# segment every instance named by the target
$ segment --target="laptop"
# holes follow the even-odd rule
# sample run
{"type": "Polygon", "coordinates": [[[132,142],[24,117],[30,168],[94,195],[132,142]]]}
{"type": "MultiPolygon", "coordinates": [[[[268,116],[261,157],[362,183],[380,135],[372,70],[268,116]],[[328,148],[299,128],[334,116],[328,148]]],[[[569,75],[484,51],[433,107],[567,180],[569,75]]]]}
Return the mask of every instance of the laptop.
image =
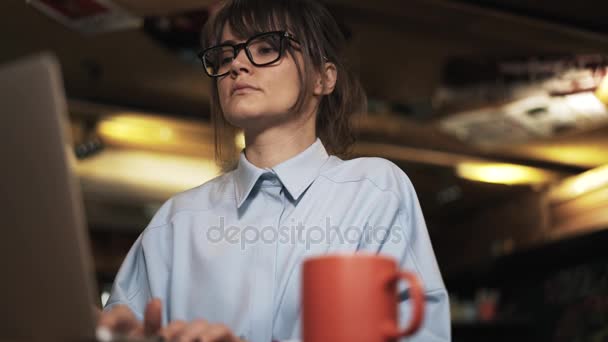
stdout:
{"type": "Polygon", "coordinates": [[[0,308],[0,341],[95,341],[95,319],[94,308],[99,302],[81,191],[73,169],[75,158],[68,143],[67,107],[59,64],[51,54],[41,54],[0,66],[0,152],[2,164],[0,168],[0,207],[2,211],[2,237],[0,241],[0,269],[2,273],[0,292],[3,302],[0,308]]]}

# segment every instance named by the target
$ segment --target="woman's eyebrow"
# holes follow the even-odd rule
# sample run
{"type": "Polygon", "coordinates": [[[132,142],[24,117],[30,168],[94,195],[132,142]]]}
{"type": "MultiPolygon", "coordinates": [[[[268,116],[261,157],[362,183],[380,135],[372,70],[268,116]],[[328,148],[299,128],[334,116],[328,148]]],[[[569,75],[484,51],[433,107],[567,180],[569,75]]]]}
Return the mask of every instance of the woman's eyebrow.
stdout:
{"type": "Polygon", "coordinates": [[[234,40],[228,39],[230,40],[225,40],[220,42],[220,44],[228,44],[235,45],[237,42],[234,40]]]}

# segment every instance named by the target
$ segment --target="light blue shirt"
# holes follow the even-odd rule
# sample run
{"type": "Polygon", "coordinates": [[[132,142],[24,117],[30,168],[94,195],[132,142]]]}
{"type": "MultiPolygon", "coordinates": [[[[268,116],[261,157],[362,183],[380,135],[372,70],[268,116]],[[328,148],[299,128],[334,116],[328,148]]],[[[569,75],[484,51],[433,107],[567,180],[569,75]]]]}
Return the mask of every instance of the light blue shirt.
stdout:
{"type": "MultiPolygon", "coordinates": [[[[272,168],[262,169],[251,164],[242,153],[237,168],[202,185],[174,196],[162,206],[132,247],[118,273],[106,309],[118,303],[127,304],[141,320],[147,302],[155,296],[163,301],[163,321],[203,319],[229,326],[235,334],[253,342],[265,342],[300,338],[301,307],[300,300],[301,264],[307,257],[336,252],[368,251],[393,256],[404,270],[415,271],[424,284],[427,302],[425,318],[422,328],[410,341],[450,341],[450,321],[448,296],[438,268],[421,210],[413,186],[402,170],[389,161],[379,158],[359,158],[346,161],[329,155],[318,138],[312,145],[296,156],[272,168]]],[[[405,294],[400,306],[400,315],[405,321],[411,310],[405,294]]]]}

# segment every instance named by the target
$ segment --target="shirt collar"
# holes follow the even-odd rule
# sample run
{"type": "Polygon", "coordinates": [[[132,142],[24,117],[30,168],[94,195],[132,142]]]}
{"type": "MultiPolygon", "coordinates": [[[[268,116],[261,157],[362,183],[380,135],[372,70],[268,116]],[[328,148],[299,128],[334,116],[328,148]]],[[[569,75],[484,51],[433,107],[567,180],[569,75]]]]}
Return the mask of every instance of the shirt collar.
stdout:
{"type": "Polygon", "coordinates": [[[240,208],[250,193],[258,179],[263,174],[269,172],[275,173],[285,188],[294,200],[297,200],[316,178],[320,172],[322,166],[327,160],[329,156],[319,138],[317,138],[315,142],[306,149],[297,155],[269,169],[261,169],[252,164],[246,159],[244,151],[241,152],[239,161],[235,176],[235,186],[237,205],[240,208]]]}

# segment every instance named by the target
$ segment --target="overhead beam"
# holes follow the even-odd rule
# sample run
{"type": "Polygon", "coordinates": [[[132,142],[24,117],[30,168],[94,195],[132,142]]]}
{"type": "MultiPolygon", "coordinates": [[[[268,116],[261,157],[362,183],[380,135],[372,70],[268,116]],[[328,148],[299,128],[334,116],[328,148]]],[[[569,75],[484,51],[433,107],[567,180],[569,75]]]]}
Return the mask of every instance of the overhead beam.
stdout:
{"type": "Polygon", "coordinates": [[[162,16],[180,12],[206,8],[213,4],[219,2],[216,0],[174,0],[170,1],[164,0],[113,0],[118,4],[135,15],[144,16],[162,16]]]}
{"type": "Polygon", "coordinates": [[[422,30],[431,27],[442,32],[468,33],[472,39],[478,39],[489,38],[550,51],[566,51],[573,53],[594,51],[604,53],[608,52],[608,35],[597,33],[558,23],[514,14],[507,12],[449,0],[377,0],[372,2],[365,0],[325,0],[328,4],[346,9],[353,8],[369,14],[375,13],[394,18],[401,18],[404,25],[410,27],[418,25],[422,30]]]}

